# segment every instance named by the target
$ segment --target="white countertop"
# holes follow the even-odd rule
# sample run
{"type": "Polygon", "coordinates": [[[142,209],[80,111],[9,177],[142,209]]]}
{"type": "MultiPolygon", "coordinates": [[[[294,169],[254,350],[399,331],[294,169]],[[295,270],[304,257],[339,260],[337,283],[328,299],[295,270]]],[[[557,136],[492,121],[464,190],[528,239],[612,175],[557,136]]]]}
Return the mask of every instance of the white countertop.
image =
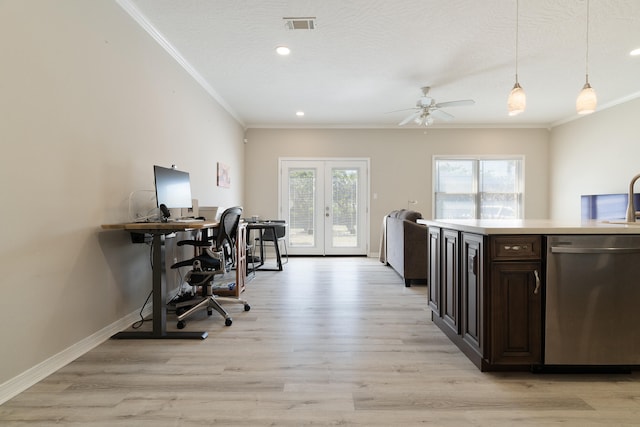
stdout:
{"type": "Polygon", "coordinates": [[[617,223],[602,221],[590,221],[586,222],[576,221],[564,221],[544,219],[516,220],[481,220],[477,219],[463,220],[432,220],[420,219],[416,222],[429,226],[434,226],[486,235],[501,234],[640,234],[640,222],[633,224],[617,223]]]}

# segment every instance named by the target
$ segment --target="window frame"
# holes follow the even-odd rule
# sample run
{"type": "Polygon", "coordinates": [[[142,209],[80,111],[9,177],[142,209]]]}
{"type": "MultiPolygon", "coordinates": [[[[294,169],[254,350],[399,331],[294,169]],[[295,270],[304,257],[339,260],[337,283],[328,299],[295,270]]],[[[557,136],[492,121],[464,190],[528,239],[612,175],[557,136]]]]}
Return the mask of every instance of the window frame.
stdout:
{"type": "Polygon", "coordinates": [[[434,155],[432,158],[432,217],[436,220],[445,219],[436,217],[437,212],[438,194],[469,194],[473,197],[475,208],[475,214],[473,219],[480,219],[482,207],[481,199],[483,193],[479,192],[482,179],[480,172],[481,168],[479,164],[483,161],[517,161],[519,171],[515,172],[520,176],[516,176],[519,192],[515,193],[518,207],[518,211],[515,219],[523,219],[525,210],[525,155],[434,155]],[[473,162],[472,167],[473,179],[472,188],[473,193],[454,193],[438,192],[439,184],[438,161],[469,161],[473,162]]]}

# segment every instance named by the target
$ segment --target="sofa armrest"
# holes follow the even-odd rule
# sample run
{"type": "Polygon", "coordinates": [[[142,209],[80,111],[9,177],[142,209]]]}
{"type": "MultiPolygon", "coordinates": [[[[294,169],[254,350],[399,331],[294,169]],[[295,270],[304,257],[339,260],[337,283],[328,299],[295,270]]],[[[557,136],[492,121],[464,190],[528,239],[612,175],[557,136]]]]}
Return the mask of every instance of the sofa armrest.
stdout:
{"type": "Polygon", "coordinates": [[[428,237],[428,229],[426,225],[408,221],[404,221],[404,276],[406,279],[427,280],[427,267],[428,261],[427,257],[428,237]]]}

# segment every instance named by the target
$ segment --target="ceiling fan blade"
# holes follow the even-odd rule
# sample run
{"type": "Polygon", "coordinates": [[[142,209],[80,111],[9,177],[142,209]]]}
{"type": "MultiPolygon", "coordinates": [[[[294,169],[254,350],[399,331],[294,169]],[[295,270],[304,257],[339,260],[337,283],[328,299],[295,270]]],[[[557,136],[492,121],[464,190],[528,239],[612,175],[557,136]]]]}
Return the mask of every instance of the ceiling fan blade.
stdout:
{"type": "Polygon", "coordinates": [[[403,120],[399,123],[399,126],[402,126],[419,117],[422,113],[422,111],[418,111],[410,115],[403,120]]]}
{"type": "Polygon", "coordinates": [[[438,108],[461,106],[474,105],[476,101],[472,100],[460,100],[456,101],[450,101],[441,103],[437,103],[435,106],[438,108]]]}
{"type": "Polygon", "coordinates": [[[408,108],[404,109],[396,110],[385,112],[385,114],[389,114],[399,112],[414,110],[416,111],[420,109],[417,107],[411,107],[413,108],[408,108]]]}
{"type": "Polygon", "coordinates": [[[443,111],[437,109],[433,109],[430,113],[435,118],[447,121],[450,121],[454,119],[454,116],[450,114],[443,111]]]}

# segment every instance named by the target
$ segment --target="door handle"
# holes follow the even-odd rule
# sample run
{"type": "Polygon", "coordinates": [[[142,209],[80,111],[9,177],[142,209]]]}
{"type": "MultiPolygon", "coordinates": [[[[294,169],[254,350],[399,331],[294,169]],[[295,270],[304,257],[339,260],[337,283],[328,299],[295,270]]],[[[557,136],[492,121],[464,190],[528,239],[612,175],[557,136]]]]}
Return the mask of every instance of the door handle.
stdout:
{"type": "Polygon", "coordinates": [[[538,294],[541,284],[541,282],[539,274],[537,270],[534,270],[534,274],[536,282],[536,286],[533,293],[536,295],[538,294]]]}

